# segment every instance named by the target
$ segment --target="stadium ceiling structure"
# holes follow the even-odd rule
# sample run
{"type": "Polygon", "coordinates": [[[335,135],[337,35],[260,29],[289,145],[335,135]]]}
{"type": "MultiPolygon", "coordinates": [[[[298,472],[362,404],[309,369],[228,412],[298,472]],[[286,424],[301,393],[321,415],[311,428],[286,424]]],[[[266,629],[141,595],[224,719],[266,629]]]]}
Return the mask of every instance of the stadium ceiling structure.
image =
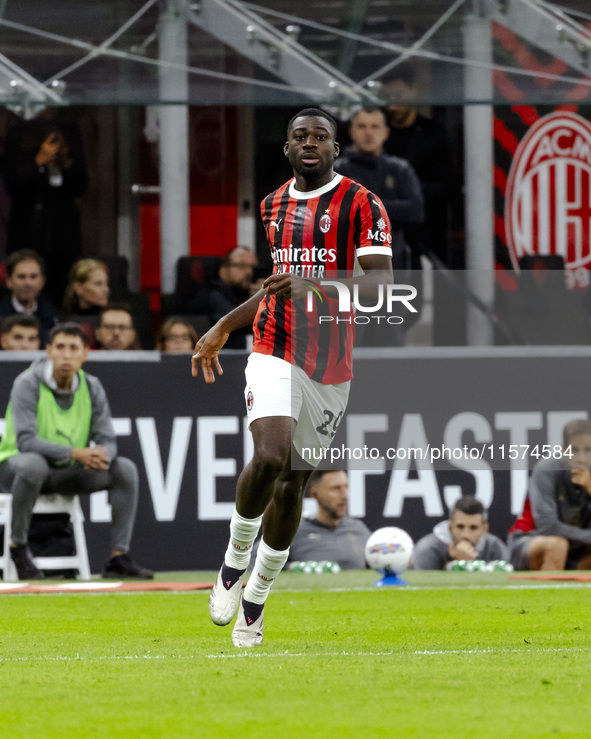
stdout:
{"type": "Polygon", "coordinates": [[[389,82],[403,63],[411,62],[417,76],[415,102],[433,104],[451,104],[507,102],[560,103],[576,85],[578,101],[591,100],[591,9],[587,0],[565,0],[561,5],[540,0],[327,0],[321,3],[310,0],[260,0],[251,3],[240,0],[51,0],[0,0],[0,103],[30,116],[43,105],[105,104],[288,105],[319,103],[341,109],[387,99],[389,82]],[[474,49],[475,38],[470,28],[474,18],[486,26],[497,44],[487,56],[474,49]],[[504,79],[502,91],[494,84],[483,87],[477,101],[466,82],[474,70],[504,79]],[[184,28],[182,35],[170,35],[171,26],[184,28]]]}

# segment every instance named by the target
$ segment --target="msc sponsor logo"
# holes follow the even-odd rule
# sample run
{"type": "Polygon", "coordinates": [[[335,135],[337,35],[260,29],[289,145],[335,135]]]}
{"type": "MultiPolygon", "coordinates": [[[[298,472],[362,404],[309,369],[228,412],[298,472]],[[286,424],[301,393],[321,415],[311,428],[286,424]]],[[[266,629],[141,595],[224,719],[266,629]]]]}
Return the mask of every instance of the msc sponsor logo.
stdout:
{"type": "Polygon", "coordinates": [[[392,237],[390,233],[380,230],[372,231],[371,229],[367,229],[367,238],[373,241],[377,241],[390,244],[392,243],[392,237]]]}

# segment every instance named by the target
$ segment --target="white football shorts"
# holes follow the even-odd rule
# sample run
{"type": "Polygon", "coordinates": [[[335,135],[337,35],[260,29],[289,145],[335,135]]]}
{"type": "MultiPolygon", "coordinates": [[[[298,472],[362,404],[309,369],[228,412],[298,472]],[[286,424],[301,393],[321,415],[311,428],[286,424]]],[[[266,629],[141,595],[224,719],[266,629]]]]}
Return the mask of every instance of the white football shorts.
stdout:
{"type": "Polygon", "coordinates": [[[297,423],[293,443],[299,455],[308,463],[315,467],[321,460],[322,450],[329,447],[346,410],[351,382],[327,385],[313,381],[301,368],[275,356],[254,352],[250,355],[245,372],[246,382],[245,397],[249,427],[258,418],[281,416],[293,418],[297,423]]]}

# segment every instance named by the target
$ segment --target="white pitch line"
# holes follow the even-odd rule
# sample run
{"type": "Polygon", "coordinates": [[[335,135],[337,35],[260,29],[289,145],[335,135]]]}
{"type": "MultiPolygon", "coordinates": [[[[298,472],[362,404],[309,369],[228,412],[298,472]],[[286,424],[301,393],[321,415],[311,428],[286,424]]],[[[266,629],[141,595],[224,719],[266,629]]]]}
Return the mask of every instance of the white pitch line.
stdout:
{"type": "Polygon", "coordinates": [[[262,659],[295,658],[356,657],[404,657],[507,654],[525,653],[529,654],[542,653],[588,653],[591,648],[563,647],[538,649],[480,648],[457,650],[417,650],[405,652],[401,651],[348,651],[344,650],[337,652],[291,652],[287,651],[275,653],[252,651],[245,651],[228,654],[193,655],[189,654],[155,654],[147,653],[143,655],[107,655],[87,656],[78,654],[71,656],[66,655],[44,656],[0,657],[0,663],[23,662],[81,662],[104,661],[141,661],[174,660],[191,661],[225,659],[248,658],[262,659]]]}
{"type": "Polygon", "coordinates": [[[233,654],[207,655],[208,659],[260,658],[315,657],[374,657],[393,656],[397,657],[418,656],[443,656],[476,654],[474,655],[521,653],[560,653],[589,652],[591,648],[582,648],[566,647],[564,648],[520,649],[496,648],[478,648],[459,650],[418,650],[410,652],[393,651],[373,652],[350,652],[346,651],[318,653],[291,653],[287,652],[277,653],[243,652],[233,654]]]}
{"type": "MultiPolygon", "coordinates": [[[[275,590],[276,594],[343,593],[374,592],[403,594],[405,592],[415,592],[419,591],[428,592],[495,590],[541,590],[564,589],[587,589],[591,587],[591,582],[579,581],[529,581],[523,582],[457,585],[433,586],[412,585],[396,587],[377,587],[373,586],[310,588],[282,588],[275,590]]],[[[175,591],[171,590],[163,591],[150,590],[142,591],[118,591],[114,590],[78,592],[74,590],[52,591],[44,591],[39,593],[19,592],[16,588],[14,592],[0,593],[16,597],[51,596],[110,596],[127,596],[161,594],[188,595],[192,596],[205,595],[209,597],[209,589],[175,591]]]]}
{"type": "Polygon", "coordinates": [[[591,587],[591,581],[529,581],[521,583],[516,581],[511,583],[501,583],[458,585],[434,585],[430,586],[414,585],[387,587],[366,586],[352,587],[302,588],[277,589],[275,593],[299,593],[322,592],[394,592],[398,593],[422,591],[499,590],[521,590],[544,589],[578,589],[591,587]]]}

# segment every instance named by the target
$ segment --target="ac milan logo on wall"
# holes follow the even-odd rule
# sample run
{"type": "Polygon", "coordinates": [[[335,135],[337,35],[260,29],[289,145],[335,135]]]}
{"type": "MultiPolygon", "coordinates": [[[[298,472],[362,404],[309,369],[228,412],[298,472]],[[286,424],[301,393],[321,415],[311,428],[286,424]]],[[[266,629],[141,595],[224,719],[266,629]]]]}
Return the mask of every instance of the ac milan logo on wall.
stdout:
{"type": "Polygon", "coordinates": [[[332,224],[332,220],[329,214],[325,213],[319,220],[319,226],[322,233],[326,234],[330,229],[332,224]]]}
{"type": "Polygon", "coordinates": [[[567,269],[591,268],[591,123],[574,113],[558,111],[541,118],[530,128],[517,149],[509,174],[505,203],[505,222],[508,245],[513,263],[517,268],[519,257],[534,254],[542,255],[557,254],[562,256],[567,269]]]}

